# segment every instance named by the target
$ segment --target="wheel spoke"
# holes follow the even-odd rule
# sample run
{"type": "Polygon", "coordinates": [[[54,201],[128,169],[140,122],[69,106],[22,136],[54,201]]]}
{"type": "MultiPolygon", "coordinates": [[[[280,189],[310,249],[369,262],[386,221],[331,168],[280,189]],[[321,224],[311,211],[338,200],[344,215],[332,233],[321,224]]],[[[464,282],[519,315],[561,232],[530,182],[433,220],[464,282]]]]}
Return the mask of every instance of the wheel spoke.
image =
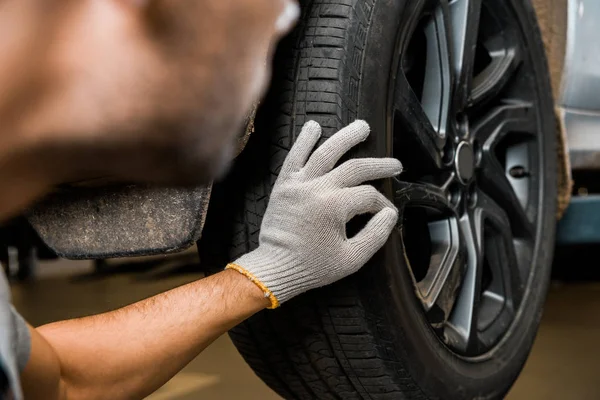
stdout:
{"type": "Polygon", "coordinates": [[[400,126],[399,138],[400,140],[399,146],[404,146],[408,144],[416,144],[416,150],[422,153],[423,168],[426,170],[440,169],[442,165],[440,150],[444,143],[434,128],[420,102],[410,85],[404,74],[400,73],[396,80],[395,101],[395,117],[399,118],[400,126]],[[404,142],[403,138],[409,139],[404,142]]]}
{"type": "Polygon", "coordinates": [[[515,312],[520,304],[524,287],[517,259],[517,254],[510,227],[510,223],[506,214],[496,203],[483,192],[479,191],[475,210],[486,223],[484,231],[484,248],[486,264],[489,269],[488,283],[482,289],[477,320],[477,343],[487,349],[496,343],[514,318],[515,312]]]}
{"type": "Polygon", "coordinates": [[[481,347],[490,345],[514,317],[514,312],[520,303],[523,290],[523,282],[520,274],[508,216],[489,196],[478,190],[476,204],[461,220],[462,231],[466,239],[465,243],[468,253],[467,270],[453,311],[447,325],[446,336],[453,346],[466,353],[477,352],[481,347]],[[487,287],[482,287],[482,280],[484,257],[488,262],[492,278],[487,287]],[[491,227],[493,235],[485,229],[486,223],[491,227]]]}
{"type": "Polygon", "coordinates": [[[476,193],[477,198],[474,213],[481,213],[481,218],[482,218],[492,223],[496,229],[503,238],[510,239],[512,235],[510,223],[506,213],[493,199],[480,190],[479,189],[476,193]]]}
{"type": "Polygon", "coordinates": [[[460,229],[457,216],[448,200],[447,185],[452,179],[451,175],[446,183],[440,187],[425,183],[412,183],[404,182],[394,179],[395,203],[403,213],[410,213],[413,206],[430,210],[431,219],[427,224],[431,246],[431,255],[425,276],[417,282],[415,281],[418,296],[427,312],[437,303],[444,315],[443,320],[447,319],[454,305],[457,291],[464,275],[465,251],[462,245],[460,229]]]}
{"type": "Polygon", "coordinates": [[[496,144],[505,137],[507,133],[514,131],[533,134],[536,132],[536,123],[534,110],[530,103],[522,102],[503,105],[495,108],[490,112],[471,129],[470,134],[471,141],[477,141],[482,145],[482,149],[486,152],[491,152],[496,144]]]}
{"type": "Polygon", "coordinates": [[[479,25],[479,20],[481,8],[481,0],[456,0],[450,4],[451,34],[451,47],[453,51],[453,67],[456,79],[456,90],[454,98],[456,109],[461,110],[466,107],[471,90],[475,56],[479,25]]]}
{"type": "Polygon", "coordinates": [[[482,103],[498,94],[507,84],[521,63],[521,56],[519,47],[508,43],[513,43],[511,31],[506,31],[503,36],[498,35],[487,40],[484,44],[491,58],[490,64],[482,71],[473,78],[471,95],[469,102],[470,106],[482,103]]]}
{"type": "Polygon", "coordinates": [[[431,222],[428,225],[432,247],[430,264],[426,276],[417,285],[417,292],[426,310],[430,310],[436,302],[447,316],[453,307],[456,291],[463,276],[464,256],[461,246],[459,226],[456,218],[452,217],[431,222]]]}
{"type": "Polygon", "coordinates": [[[517,306],[520,302],[523,290],[523,283],[522,279],[510,222],[506,213],[501,207],[482,191],[478,191],[475,213],[480,213],[482,219],[489,223],[493,234],[484,235],[484,250],[494,279],[484,293],[490,300],[507,299],[511,305],[517,306]]]}
{"type": "Polygon", "coordinates": [[[444,0],[434,9],[432,17],[424,28],[427,46],[427,58],[421,102],[423,108],[439,137],[445,137],[448,123],[448,117],[450,110],[450,98],[452,91],[452,68],[450,62],[451,53],[450,42],[449,22],[446,18],[448,14],[448,6],[444,0]]]}
{"type": "Polygon", "coordinates": [[[454,347],[463,352],[467,352],[478,346],[476,331],[479,306],[479,294],[481,282],[482,248],[483,222],[481,218],[481,213],[466,213],[460,220],[461,228],[467,253],[467,261],[465,275],[457,297],[455,306],[447,323],[445,331],[446,341],[454,347]]]}
{"type": "Polygon", "coordinates": [[[477,332],[477,343],[484,348],[489,348],[495,344],[510,325],[515,317],[515,313],[514,309],[501,303],[502,299],[497,297],[492,294],[484,294],[480,310],[480,314],[487,313],[494,313],[498,307],[501,307],[501,311],[492,322],[483,329],[477,332]]]}

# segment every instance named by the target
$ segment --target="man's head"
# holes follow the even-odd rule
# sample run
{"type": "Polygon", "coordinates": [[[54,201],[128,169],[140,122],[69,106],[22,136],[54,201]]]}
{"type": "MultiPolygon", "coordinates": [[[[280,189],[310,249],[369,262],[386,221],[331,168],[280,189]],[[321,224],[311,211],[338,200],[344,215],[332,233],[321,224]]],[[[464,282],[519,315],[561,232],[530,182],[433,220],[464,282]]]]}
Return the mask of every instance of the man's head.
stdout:
{"type": "Polygon", "coordinates": [[[290,0],[4,0],[0,4],[0,49],[3,59],[0,63],[0,118],[3,128],[0,146],[11,149],[0,163],[29,154],[33,163],[43,166],[50,179],[60,181],[107,175],[123,179],[167,183],[199,183],[208,181],[223,172],[233,156],[235,139],[251,106],[262,94],[268,81],[271,53],[278,39],[290,29],[298,14],[297,4],[290,0]]]}

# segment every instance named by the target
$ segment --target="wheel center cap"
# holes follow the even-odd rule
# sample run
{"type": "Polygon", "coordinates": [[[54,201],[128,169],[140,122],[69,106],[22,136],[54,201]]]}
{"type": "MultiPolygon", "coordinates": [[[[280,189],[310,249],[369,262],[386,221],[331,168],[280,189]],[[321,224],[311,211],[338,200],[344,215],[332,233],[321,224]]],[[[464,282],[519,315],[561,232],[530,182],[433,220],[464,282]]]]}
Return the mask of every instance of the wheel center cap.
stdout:
{"type": "Polygon", "coordinates": [[[474,153],[472,148],[468,142],[462,141],[458,146],[456,151],[455,160],[455,165],[456,173],[460,181],[464,184],[468,183],[472,178],[474,174],[475,166],[475,160],[474,153]]]}

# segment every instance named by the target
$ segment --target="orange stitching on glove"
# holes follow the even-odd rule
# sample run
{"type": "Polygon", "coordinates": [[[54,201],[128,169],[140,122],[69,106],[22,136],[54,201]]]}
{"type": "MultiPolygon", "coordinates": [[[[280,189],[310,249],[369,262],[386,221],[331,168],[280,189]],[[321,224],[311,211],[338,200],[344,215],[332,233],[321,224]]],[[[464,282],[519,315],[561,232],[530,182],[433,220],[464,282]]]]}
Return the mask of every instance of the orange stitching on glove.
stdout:
{"type": "Polygon", "coordinates": [[[235,270],[245,276],[262,290],[267,298],[269,298],[271,305],[268,309],[275,309],[280,305],[278,300],[274,294],[257,278],[251,273],[242,267],[233,263],[229,263],[224,269],[231,269],[235,270]]]}

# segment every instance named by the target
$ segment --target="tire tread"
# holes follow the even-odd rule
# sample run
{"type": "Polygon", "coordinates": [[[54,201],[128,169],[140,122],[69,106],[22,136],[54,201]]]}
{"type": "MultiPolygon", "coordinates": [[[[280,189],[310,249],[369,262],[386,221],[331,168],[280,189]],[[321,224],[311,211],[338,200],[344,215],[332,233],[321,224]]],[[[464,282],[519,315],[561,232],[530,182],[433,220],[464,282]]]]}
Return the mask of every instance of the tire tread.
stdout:
{"type": "MultiPolygon", "coordinates": [[[[363,307],[351,279],[291,301],[280,310],[263,312],[232,330],[230,335],[242,355],[261,379],[286,399],[341,399],[345,400],[374,399],[425,399],[424,395],[402,367],[391,373],[387,360],[381,356],[379,341],[370,331],[363,307]],[[391,379],[392,375],[398,376],[399,380],[391,379]]],[[[277,66],[276,71],[285,71],[278,77],[277,110],[279,117],[274,123],[270,122],[269,155],[271,159],[270,176],[247,191],[243,211],[237,221],[231,255],[233,259],[257,247],[260,224],[268,202],[268,194],[276,178],[280,167],[303,124],[313,119],[323,127],[323,141],[356,117],[359,74],[373,0],[313,0],[311,5],[304,4],[305,12],[297,36],[290,39],[296,43],[284,59],[286,64],[277,66]],[[343,82],[344,68],[351,68],[351,82],[343,82]]]]}

